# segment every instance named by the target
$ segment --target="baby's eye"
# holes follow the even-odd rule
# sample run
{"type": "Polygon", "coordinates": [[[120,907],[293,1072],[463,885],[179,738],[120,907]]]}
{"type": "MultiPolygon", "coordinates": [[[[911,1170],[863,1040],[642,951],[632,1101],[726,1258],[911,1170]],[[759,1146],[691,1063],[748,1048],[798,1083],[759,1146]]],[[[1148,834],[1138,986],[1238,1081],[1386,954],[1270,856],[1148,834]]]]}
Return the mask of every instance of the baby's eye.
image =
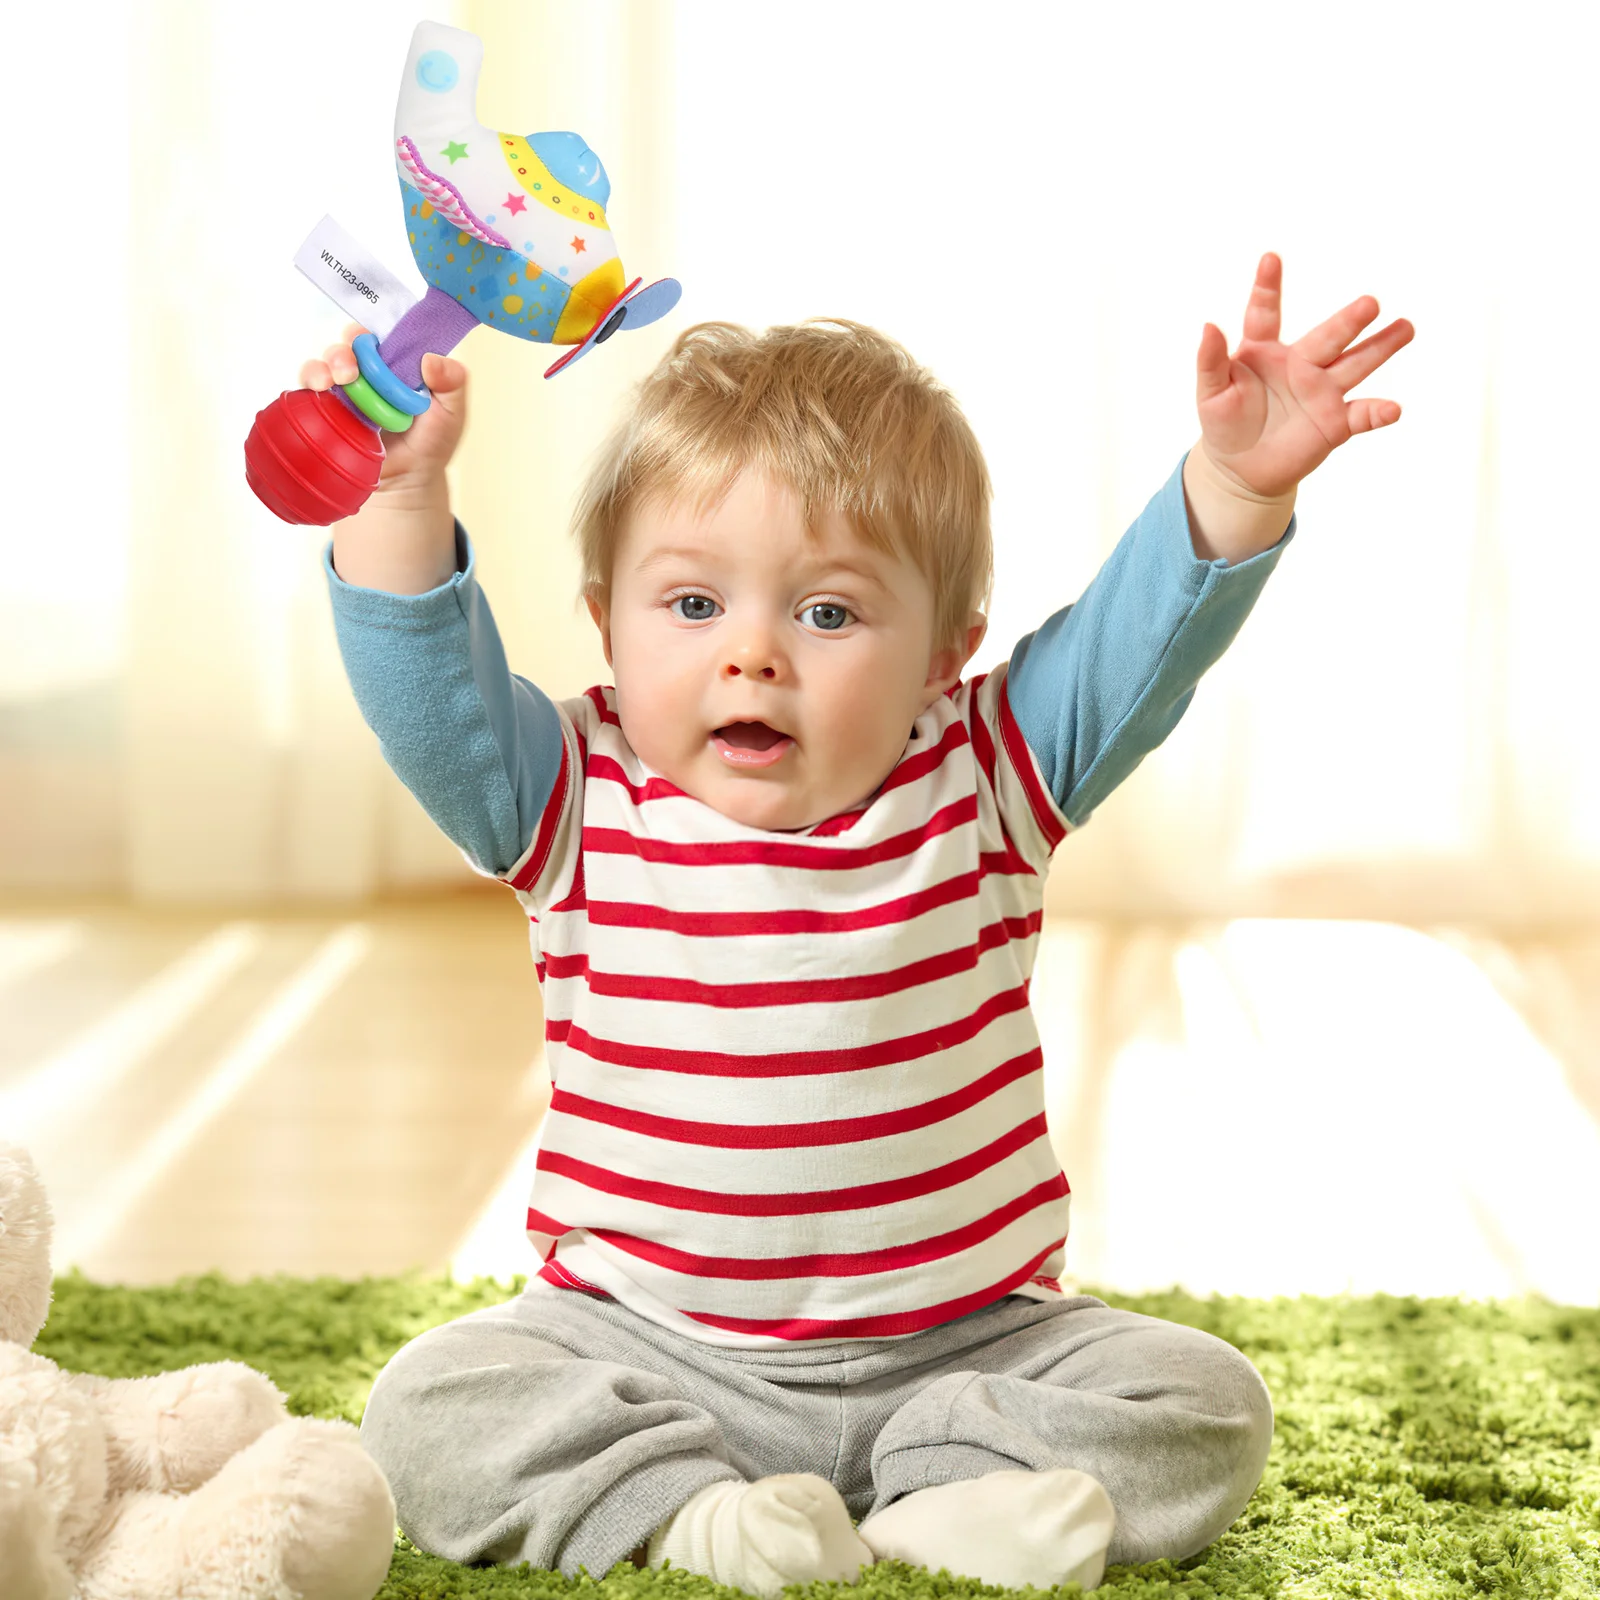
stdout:
{"type": "Polygon", "coordinates": [[[823,631],[835,631],[843,627],[851,617],[849,610],[840,604],[829,602],[818,602],[804,608],[805,614],[811,614],[813,626],[823,631]]]}
{"type": "Polygon", "coordinates": [[[704,595],[687,594],[675,597],[670,603],[669,609],[684,620],[693,621],[709,620],[716,610],[716,603],[704,595]],[[684,606],[684,610],[678,610],[679,605],[684,606]]]}

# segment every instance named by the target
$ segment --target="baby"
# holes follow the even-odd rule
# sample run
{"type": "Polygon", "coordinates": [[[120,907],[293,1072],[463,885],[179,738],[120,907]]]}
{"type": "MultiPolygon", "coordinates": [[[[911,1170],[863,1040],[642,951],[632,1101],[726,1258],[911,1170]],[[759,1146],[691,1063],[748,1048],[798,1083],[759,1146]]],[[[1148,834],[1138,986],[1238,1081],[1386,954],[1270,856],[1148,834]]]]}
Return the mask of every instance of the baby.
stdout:
{"type": "MultiPolygon", "coordinates": [[[[509,671],[444,475],[466,419],[462,364],[426,357],[434,404],[389,450],[378,492],[334,532],[328,571],[341,647],[356,696],[391,765],[478,869],[509,884],[529,916],[553,1088],[526,1222],[539,1269],[519,1299],[438,1327],[405,1346],[377,1378],[361,1428],[415,1544],[452,1559],[604,1574],[616,1561],[679,1566],[763,1596],[891,1558],[1007,1586],[1100,1583],[1107,1564],[1190,1557],[1228,1528],[1254,1493],[1272,1443],[1272,1401],[1252,1364],[1219,1338],[1061,1290],[1070,1191],[1046,1127],[1040,1047],[1027,998],[1051,853],[1178,723],[1200,677],[1234,637],[1290,538],[1297,483],[1350,436],[1397,420],[1394,402],[1343,397],[1413,336],[1404,320],[1352,347],[1379,307],[1364,296],[1288,347],[1279,341],[1280,261],[1262,257],[1237,351],[1208,323],[1197,355],[1201,440],[1175,467],[1077,603],[1057,611],[986,674],[961,676],[983,639],[991,566],[988,473],[955,401],[888,339],[848,321],[748,331],[711,322],[681,334],[593,469],[577,514],[586,596],[615,683],[558,703],[509,671]]],[[[355,357],[341,344],[302,371],[312,388],[354,379],[355,357]]]]}

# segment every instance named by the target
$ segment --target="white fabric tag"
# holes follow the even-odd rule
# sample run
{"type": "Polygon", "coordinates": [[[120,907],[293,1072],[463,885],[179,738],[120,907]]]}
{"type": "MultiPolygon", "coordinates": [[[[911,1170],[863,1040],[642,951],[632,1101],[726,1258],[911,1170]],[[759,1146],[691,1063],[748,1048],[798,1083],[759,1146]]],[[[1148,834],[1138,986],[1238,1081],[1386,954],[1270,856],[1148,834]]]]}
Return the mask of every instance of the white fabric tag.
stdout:
{"type": "Polygon", "coordinates": [[[298,249],[294,264],[314,285],[382,341],[409,308],[417,303],[417,297],[329,215],[325,215],[298,249]]]}

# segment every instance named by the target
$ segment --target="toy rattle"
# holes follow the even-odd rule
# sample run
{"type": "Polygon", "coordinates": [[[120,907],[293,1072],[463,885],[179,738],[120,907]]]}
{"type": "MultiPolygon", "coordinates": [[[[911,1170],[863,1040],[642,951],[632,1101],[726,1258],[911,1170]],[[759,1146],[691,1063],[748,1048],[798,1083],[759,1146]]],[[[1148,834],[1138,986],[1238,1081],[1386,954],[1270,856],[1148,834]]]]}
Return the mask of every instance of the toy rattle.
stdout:
{"type": "Polygon", "coordinates": [[[412,35],[396,111],[394,146],[410,249],[428,287],[420,302],[326,217],[297,255],[297,265],[334,299],[377,331],[354,340],[358,380],[327,391],[287,390],[258,414],[245,445],[247,483],[265,506],[286,523],[326,525],[356,512],[377,484],[384,454],[380,431],[404,432],[432,401],[419,372],[424,353],[446,354],[479,323],[529,341],[573,346],[544,372],[548,380],[621,329],[646,326],[670,312],[682,293],[676,279],[627,283],[605,213],[611,185],[599,158],[575,132],[546,132],[525,137],[488,130],[476,121],[476,91],[483,50],[481,39],[468,32],[425,20],[412,35]]]}

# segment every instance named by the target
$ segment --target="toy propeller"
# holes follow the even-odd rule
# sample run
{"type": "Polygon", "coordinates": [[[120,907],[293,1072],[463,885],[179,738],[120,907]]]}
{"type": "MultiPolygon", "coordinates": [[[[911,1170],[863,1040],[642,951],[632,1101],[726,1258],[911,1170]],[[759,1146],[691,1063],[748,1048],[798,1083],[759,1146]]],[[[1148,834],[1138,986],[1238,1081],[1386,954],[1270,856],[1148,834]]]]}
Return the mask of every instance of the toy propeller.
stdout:
{"type": "MultiPolygon", "coordinates": [[[[328,391],[287,390],[258,414],[245,446],[247,482],[263,504],[286,523],[325,525],[354,514],[376,486],[384,454],[380,431],[403,432],[432,402],[419,373],[424,353],[446,354],[479,323],[537,343],[572,346],[544,372],[548,380],[620,330],[643,327],[668,314],[682,295],[678,281],[664,278],[643,288],[625,277],[605,212],[611,185],[600,160],[576,133],[498,134],[476,122],[476,93],[484,46],[475,34],[425,20],[412,36],[397,103],[394,150],[410,247],[427,288],[382,337],[367,332],[353,342],[361,376],[354,383],[328,391]]],[[[357,278],[323,248],[320,255],[347,280],[357,278]]]]}

